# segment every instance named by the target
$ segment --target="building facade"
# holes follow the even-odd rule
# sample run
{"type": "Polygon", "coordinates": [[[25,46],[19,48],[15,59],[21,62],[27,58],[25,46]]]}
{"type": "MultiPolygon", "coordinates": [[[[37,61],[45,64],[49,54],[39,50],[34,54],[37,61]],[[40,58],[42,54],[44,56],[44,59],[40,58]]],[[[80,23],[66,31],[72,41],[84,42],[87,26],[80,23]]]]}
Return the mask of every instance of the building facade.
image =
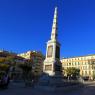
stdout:
{"type": "Polygon", "coordinates": [[[32,61],[33,63],[32,62],[33,70],[34,74],[37,75],[41,75],[43,70],[43,66],[44,56],[41,52],[37,51],[27,51],[27,52],[19,54],[17,55],[23,57],[24,58],[32,61]]]}
{"type": "Polygon", "coordinates": [[[8,56],[17,56],[17,54],[15,53],[3,50],[0,50],[0,58],[3,58],[4,56],[4,58],[8,56]]]}
{"type": "Polygon", "coordinates": [[[9,51],[1,50],[0,51],[0,63],[1,63],[5,64],[3,63],[8,64],[14,64],[15,65],[19,63],[23,63],[24,62],[24,58],[19,56],[17,56],[17,54],[9,51]],[[8,63],[8,61],[9,61],[9,62],[8,63]]]}
{"type": "Polygon", "coordinates": [[[63,70],[63,71],[65,77],[66,75],[65,69],[72,67],[74,67],[80,69],[80,75],[83,77],[89,77],[90,79],[94,79],[93,78],[95,75],[95,55],[88,55],[86,56],[82,56],[69,58],[65,58],[61,59],[63,70]]]}
{"type": "MultiPolygon", "coordinates": [[[[1,65],[6,66],[10,67],[9,68],[7,73],[8,73],[11,79],[21,79],[22,70],[19,68],[18,69],[18,64],[26,62],[25,58],[18,56],[17,55],[17,54],[9,51],[1,50],[0,51],[0,65],[3,66],[1,65]]],[[[6,72],[6,70],[0,70],[0,72],[6,72]]]]}

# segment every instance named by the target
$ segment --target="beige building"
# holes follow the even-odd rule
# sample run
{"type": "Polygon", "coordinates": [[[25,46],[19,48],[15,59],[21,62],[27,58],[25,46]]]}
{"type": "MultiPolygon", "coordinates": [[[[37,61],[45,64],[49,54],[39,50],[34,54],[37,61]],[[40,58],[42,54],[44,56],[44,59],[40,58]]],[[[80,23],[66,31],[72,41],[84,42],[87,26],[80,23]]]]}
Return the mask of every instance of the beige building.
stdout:
{"type": "Polygon", "coordinates": [[[20,56],[26,59],[28,59],[32,61],[33,63],[33,73],[34,71],[36,75],[40,75],[42,73],[43,69],[43,65],[44,57],[42,53],[37,51],[27,51],[27,52],[20,54],[17,55],[20,56]]]}
{"type": "Polygon", "coordinates": [[[19,62],[20,63],[24,63],[25,62],[25,58],[23,58],[19,56],[17,56],[17,54],[9,51],[1,50],[0,51],[0,64],[4,64],[8,65],[6,64],[10,65],[9,71],[9,75],[11,79],[15,79],[13,78],[20,79],[21,78],[22,70],[19,68],[18,67],[19,62]]]}
{"type": "Polygon", "coordinates": [[[66,69],[70,67],[73,67],[81,69],[80,70],[80,75],[83,76],[89,76],[90,79],[92,79],[95,74],[95,55],[88,55],[86,56],[82,56],[69,58],[65,58],[61,59],[63,70],[65,76],[66,74],[64,71],[64,69],[66,69]]]}

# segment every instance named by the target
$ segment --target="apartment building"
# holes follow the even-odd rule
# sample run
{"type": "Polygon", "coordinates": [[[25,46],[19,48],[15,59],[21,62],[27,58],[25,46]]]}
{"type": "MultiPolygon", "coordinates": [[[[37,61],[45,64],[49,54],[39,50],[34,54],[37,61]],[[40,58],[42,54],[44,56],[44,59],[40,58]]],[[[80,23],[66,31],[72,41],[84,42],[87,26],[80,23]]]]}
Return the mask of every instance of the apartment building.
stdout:
{"type": "Polygon", "coordinates": [[[23,57],[23,58],[31,60],[33,63],[32,67],[33,65],[33,71],[35,74],[36,75],[41,75],[41,74],[43,70],[43,66],[44,56],[41,52],[37,51],[27,51],[27,52],[19,54],[17,55],[22,57],[23,57]]]}
{"type": "Polygon", "coordinates": [[[68,58],[63,58],[61,59],[63,70],[64,75],[66,76],[66,74],[64,70],[70,67],[73,67],[81,69],[80,70],[80,75],[84,77],[87,76],[91,79],[93,79],[93,77],[95,74],[95,55],[94,54],[92,55],[81,56],[68,58]]]}

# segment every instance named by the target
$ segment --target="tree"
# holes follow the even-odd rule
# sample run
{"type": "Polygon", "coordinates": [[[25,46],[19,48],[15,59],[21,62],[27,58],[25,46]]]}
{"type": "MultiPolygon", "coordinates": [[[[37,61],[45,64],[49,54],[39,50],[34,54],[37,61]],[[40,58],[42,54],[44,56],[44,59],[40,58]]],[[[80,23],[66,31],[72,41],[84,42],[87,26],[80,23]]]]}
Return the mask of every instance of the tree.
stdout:
{"type": "Polygon", "coordinates": [[[95,80],[95,71],[93,71],[93,75],[92,76],[93,80],[95,80]]]}
{"type": "Polygon", "coordinates": [[[15,66],[16,64],[15,59],[16,61],[15,56],[7,56],[6,59],[6,63],[12,65],[10,66],[15,66]]]}
{"type": "Polygon", "coordinates": [[[6,58],[0,58],[0,63],[4,63],[6,60],[6,58]]]}
{"type": "Polygon", "coordinates": [[[31,77],[32,65],[26,62],[23,64],[19,64],[18,67],[22,69],[22,73],[23,79],[25,83],[25,86],[27,86],[27,81],[31,80],[31,77]]]}
{"type": "Polygon", "coordinates": [[[76,77],[80,75],[80,70],[76,68],[72,67],[70,67],[65,70],[67,75],[67,76],[72,77],[76,77]]]}
{"type": "Polygon", "coordinates": [[[8,72],[10,66],[7,64],[0,64],[0,71],[8,72]]]}
{"type": "Polygon", "coordinates": [[[1,64],[0,62],[0,80],[1,78],[3,75],[3,74],[8,73],[10,66],[7,64],[1,64]]]}

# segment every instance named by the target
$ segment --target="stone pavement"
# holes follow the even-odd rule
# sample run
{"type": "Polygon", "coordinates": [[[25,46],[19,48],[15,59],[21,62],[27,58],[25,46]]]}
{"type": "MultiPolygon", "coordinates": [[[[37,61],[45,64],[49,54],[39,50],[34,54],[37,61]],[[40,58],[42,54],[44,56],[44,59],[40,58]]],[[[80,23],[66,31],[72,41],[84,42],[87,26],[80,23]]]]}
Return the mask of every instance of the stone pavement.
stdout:
{"type": "Polygon", "coordinates": [[[64,91],[58,91],[60,92],[56,91],[48,91],[36,89],[32,87],[29,87],[25,88],[23,82],[22,84],[18,83],[14,83],[10,84],[9,88],[5,90],[0,90],[0,95],[95,95],[95,82],[89,82],[85,83],[85,86],[80,88],[76,88],[78,89],[74,88],[73,90],[68,89],[70,90],[64,91]]]}
{"type": "Polygon", "coordinates": [[[0,95],[67,95],[68,94],[69,93],[65,91],[65,92],[51,91],[41,90],[36,88],[36,89],[32,87],[29,87],[25,88],[23,83],[11,83],[9,86],[9,88],[4,90],[0,90],[0,95]],[[67,93],[67,94],[66,94],[66,93],[67,93]]]}

